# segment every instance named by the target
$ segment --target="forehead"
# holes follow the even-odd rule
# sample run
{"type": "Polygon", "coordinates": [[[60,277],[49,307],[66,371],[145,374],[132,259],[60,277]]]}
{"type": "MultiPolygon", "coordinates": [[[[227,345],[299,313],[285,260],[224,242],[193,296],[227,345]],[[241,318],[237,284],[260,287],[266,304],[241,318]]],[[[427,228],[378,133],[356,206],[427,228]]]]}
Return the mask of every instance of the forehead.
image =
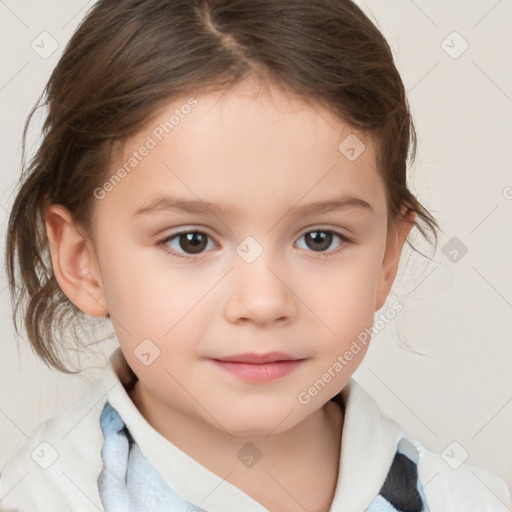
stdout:
{"type": "Polygon", "coordinates": [[[149,199],[164,194],[220,204],[237,209],[259,210],[270,205],[309,203],[333,196],[350,195],[358,196],[372,205],[377,212],[385,210],[383,183],[376,168],[373,142],[333,115],[327,110],[283,91],[277,87],[248,80],[231,89],[181,97],[162,107],[140,132],[126,142],[111,170],[112,175],[122,167],[129,171],[109,195],[109,201],[117,199],[119,207],[130,208],[132,213],[149,199]]]}

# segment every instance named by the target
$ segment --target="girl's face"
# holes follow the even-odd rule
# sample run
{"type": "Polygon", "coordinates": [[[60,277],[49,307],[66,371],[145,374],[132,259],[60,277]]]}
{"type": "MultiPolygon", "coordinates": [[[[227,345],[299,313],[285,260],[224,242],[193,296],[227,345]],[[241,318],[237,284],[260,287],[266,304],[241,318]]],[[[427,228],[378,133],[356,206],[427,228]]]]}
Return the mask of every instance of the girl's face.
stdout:
{"type": "Polygon", "coordinates": [[[374,312],[382,306],[394,278],[401,246],[409,228],[404,225],[399,239],[391,232],[388,247],[385,187],[376,170],[374,146],[328,113],[290,98],[274,88],[271,95],[248,80],[231,91],[216,92],[171,103],[125,146],[123,155],[114,163],[110,182],[96,192],[95,241],[100,286],[123,353],[140,381],[140,391],[163,411],[182,415],[238,435],[278,433],[295,426],[340,391],[363,359],[367,346],[360,334],[373,325],[374,312]],[[247,353],[264,354],[282,351],[300,363],[257,367],[234,363],[235,374],[214,359],[247,353]]]}

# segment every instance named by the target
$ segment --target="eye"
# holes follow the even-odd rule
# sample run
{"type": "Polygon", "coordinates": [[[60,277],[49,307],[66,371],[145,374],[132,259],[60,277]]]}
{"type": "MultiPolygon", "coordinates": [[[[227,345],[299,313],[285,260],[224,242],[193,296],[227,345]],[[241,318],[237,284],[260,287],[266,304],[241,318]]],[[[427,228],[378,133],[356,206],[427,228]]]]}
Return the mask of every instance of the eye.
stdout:
{"type": "MultiPolygon", "coordinates": [[[[157,246],[161,246],[165,252],[179,258],[191,260],[200,257],[208,245],[208,239],[212,240],[209,235],[201,231],[195,230],[188,230],[179,232],[168,236],[156,243],[157,246]],[[169,242],[174,242],[174,247],[169,247],[169,242]],[[184,251],[184,254],[179,251],[184,251]]],[[[351,241],[346,237],[332,230],[320,229],[311,230],[303,234],[301,238],[305,237],[307,249],[309,248],[325,257],[329,257],[340,253],[350,245],[351,241]],[[326,252],[325,250],[331,246],[336,237],[342,241],[335,250],[326,252]]]]}
{"type": "Polygon", "coordinates": [[[203,232],[195,230],[191,230],[189,231],[183,231],[169,236],[157,242],[157,245],[162,247],[165,252],[179,258],[190,259],[196,259],[202,252],[206,246],[210,236],[203,232]],[[176,238],[176,242],[174,248],[169,248],[168,242],[174,241],[176,238]],[[177,250],[190,251],[191,254],[182,254],[177,250]]]}
{"type": "Polygon", "coordinates": [[[306,232],[300,237],[305,239],[307,248],[311,248],[315,252],[319,252],[323,256],[328,257],[339,253],[346,249],[351,242],[348,238],[335,231],[320,228],[306,232]],[[341,242],[335,250],[326,252],[324,249],[328,249],[332,244],[335,238],[341,239],[341,242]]]}

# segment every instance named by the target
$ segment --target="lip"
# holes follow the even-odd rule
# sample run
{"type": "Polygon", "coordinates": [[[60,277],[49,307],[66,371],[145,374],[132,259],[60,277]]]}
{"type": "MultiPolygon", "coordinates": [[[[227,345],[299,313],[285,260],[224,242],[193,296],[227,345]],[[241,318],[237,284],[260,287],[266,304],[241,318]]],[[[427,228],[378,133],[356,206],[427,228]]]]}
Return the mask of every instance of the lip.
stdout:
{"type": "Polygon", "coordinates": [[[271,352],[264,354],[250,353],[246,353],[217,358],[214,358],[214,360],[226,362],[243,363],[260,364],[269,363],[273,363],[279,361],[285,361],[298,360],[301,358],[297,358],[283,352],[271,352]]]}
{"type": "Polygon", "coordinates": [[[212,359],[213,363],[222,370],[243,380],[254,382],[264,382],[273,381],[283,377],[298,368],[305,359],[298,359],[284,353],[276,352],[265,354],[242,354],[215,359],[212,359]]]}

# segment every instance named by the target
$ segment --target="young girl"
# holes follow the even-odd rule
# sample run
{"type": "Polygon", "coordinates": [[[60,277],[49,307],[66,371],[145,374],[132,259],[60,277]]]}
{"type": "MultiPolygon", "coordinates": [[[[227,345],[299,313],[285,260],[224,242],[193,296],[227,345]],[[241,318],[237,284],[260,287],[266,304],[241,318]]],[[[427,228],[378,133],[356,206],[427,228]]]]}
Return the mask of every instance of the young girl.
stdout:
{"type": "Polygon", "coordinates": [[[439,225],[406,186],[407,161],[414,153],[415,137],[404,89],[385,38],[351,0],[99,0],[74,34],[45,89],[48,111],[41,146],[24,175],[8,222],[7,269],[15,313],[25,299],[24,323],[30,343],[42,360],[63,372],[71,372],[63,362],[66,344],[56,333],[67,313],[78,324],[90,317],[110,319],[119,345],[103,374],[80,401],[40,425],[0,473],[1,510],[42,511],[389,512],[501,511],[510,508],[510,493],[501,477],[481,467],[449,463],[406,435],[399,425],[382,414],[370,396],[351,377],[366,353],[375,312],[383,307],[396,275],[401,250],[413,225],[431,242],[439,225]]]}

